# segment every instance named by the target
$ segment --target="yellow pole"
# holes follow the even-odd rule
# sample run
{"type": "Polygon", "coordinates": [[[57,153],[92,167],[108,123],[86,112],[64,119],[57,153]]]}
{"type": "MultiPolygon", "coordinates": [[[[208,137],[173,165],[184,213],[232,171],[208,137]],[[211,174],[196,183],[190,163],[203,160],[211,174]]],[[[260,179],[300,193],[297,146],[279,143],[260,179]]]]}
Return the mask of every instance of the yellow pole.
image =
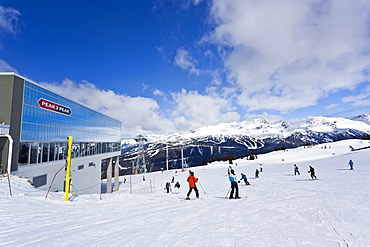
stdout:
{"type": "Polygon", "coordinates": [[[72,142],[73,138],[74,137],[70,136],[68,138],[68,151],[67,162],[66,177],[65,194],[65,196],[64,201],[68,201],[69,199],[70,181],[71,162],[72,148],[72,142]]]}

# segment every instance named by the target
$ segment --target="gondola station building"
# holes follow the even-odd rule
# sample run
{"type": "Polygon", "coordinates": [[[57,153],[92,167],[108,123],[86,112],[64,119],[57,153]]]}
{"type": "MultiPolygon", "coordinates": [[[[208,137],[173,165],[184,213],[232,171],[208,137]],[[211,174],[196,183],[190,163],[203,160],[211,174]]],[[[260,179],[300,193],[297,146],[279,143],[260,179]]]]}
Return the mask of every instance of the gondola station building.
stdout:
{"type": "Polygon", "coordinates": [[[55,92],[51,91],[28,79],[13,73],[0,73],[0,157],[1,171],[11,170],[10,174],[26,177],[36,187],[42,189],[50,189],[54,191],[64,191],[66,176],[64,166],[66,166],[68,139],[71,135],[73,141],[71,146],[70,191],[75,194],[82,194],[101,193],[101,183],[102,161],[107,162],[110,168],[112,163],[118,164],[120,152],[121,130],[121,122],[111,117],[102,114],[55,92]]]}

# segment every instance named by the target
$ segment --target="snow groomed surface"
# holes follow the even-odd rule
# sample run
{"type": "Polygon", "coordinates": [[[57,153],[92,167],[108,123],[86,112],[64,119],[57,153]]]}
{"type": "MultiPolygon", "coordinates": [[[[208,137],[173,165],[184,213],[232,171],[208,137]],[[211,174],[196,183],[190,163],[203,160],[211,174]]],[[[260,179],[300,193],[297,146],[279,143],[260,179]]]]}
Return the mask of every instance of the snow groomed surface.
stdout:
{"type": "MultiPolygon", "coordinates": [[[[233,166],[239,179],[241,171],[246,174],[251,185],[247,186],[241,181],[239,185],[240,196],[249,198],[241,200],[225,200],[230,185],[227,175],[228,162],[213,163],[207,166],[191,168],[201,184],[198,188],[202,199],[186,201],[184,199],[188,189],[186,178],[189,173],[175,170],[145,174],[145,182],[142,175],[132,176],[132,194],[128,175],[126,183],[121,183],[119,191],[112,194],[96,195],[79,196],[68,202],[63,201],[64,193],[53,193],[45,200],[46,191],[35,190],[25,179],[12,176],[13,197],[9,197],[9,191],[6,177],[0,179],[0,233],[0,246],[272,246],[370,246],[370,149],[365,149],[353,152],[348,147],[360,148],[370,145],[369,141],[355,140],[348,140],[339,142],[319,145],[309,148],[299,148],[285,152],[281,151],[258,156],[257,160],[235,160],[233,166]],[[181,185],[180,192],[172,186],[172,193],[164,193],[164,184],[172,179],[172,175],[181,185]],[[314,167],[319,180],[311,180],[307,172],[309,164],[314,167]],[[259,168],[259,164],[263,164],[263,171],[257,179],[253,178],[255,169],[259,168]],[[293,169],[294,164],[298,165],[301,175],[294,176],[293,169]],[[349,158],[355,162],[354,170],[349,170],[348,164],[349,158]]],[[[194,192],[190,196],[196,198],[194,192]]]]}

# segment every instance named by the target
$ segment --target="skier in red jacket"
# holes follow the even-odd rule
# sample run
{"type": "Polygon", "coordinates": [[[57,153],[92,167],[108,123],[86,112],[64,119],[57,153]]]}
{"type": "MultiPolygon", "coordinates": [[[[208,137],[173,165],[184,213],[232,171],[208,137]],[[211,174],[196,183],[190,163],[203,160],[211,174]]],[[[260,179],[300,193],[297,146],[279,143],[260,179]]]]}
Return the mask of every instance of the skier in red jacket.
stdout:
{"type": "Polygon", "coordinates": [[[194,172],[190,172],[190,176],[187,179],[188,184],[189,182],[189,190],[186,197],[186,200],[190,200],[190,195],[193,189],[194,189],[194,190],[196,194],[196,198],[199,198],[199,192],[196,186],[197,181],[198,183],[198,177],[197,179],[194,175],[194,172]]]}

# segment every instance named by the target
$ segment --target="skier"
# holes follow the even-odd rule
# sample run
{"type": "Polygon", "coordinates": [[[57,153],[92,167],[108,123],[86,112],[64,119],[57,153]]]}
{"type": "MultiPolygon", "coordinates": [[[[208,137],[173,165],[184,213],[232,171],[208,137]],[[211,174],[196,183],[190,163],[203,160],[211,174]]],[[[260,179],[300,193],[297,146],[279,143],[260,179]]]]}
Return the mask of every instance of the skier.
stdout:
{"type": "Polygon", "coordinates": [[[197,181],[198,183],[198,177],[197,179],[194,175],[194,172],[190,172],[190,176],[187,179],[188,184],[189,182],[189,190],[186,197],[186,200],[190,200],[190,195],[193,189],[194,189],[194,190],[196,194],[196,198],[199,198],[199,192],[196,186],[197,181]]]}
{"type": "Polygon", "coordinates": [[[171,188],[170,182],[167,182],[165,188],[168,194],[170,192],[170,188],[171,188]]]}
{"type": "Polygon", "coordinates": [[[297,175],[297,172],[299,176],[300,174],[299,169],[297,165],[295,163],[294,166],[294,175],[297,175]]]}
{"type": "Polygon", "coordinates": [[[229,176],[232,169],[232,167],[230,165],[227,171],[227,172],[229,176]]]}
{"type": "Polygon", "coordinates": [[[350,170],[354,170],[353,169],[354,162],[351,160],[350,159],[348,165],[350,166],[350,170]]]}
{"type": "Polygon", "coordinates": [[[180,183],[177,181],[174,187],[177,188],[177,193],[181,192],[180,191],[180,183]]]}
{"type": "Polygon", "coordinates": [[[255,174],[255,178],[259,178],[259,171],[260,170],[256,169],[255,174]]]}
{"type": "Polygon", "coordinates": [[[260,172],[263,172],[263,166],[264,165],[260,164],[260,172]]]}
{"type": "Polygon", "coordinates": [[[317,179],[317,178],[315,174],[315,169],[311,166],[309,166],[310,171],[309,169],[308,173],[312,173],[310,174],[312,179],[317,179]]]}
{"type": "Polygon", "coordinates": [[[172,180],[171,183],[174,183],[175,178],[176,177],[172,176],[172,180]]]}
{"type": "Polygon", "coordinates": [[[231,192],[229,198],[230,199],[240,199],[239,194],[238,184],[237,179],[235,173],[233,169],[232,168],[229,175],[229,179],[231,183],[231,192]],[[234,195],[234,189],[235,191],[235,198],[234,195]]]}
{"type": "Polygon", "coordinates": [[[244,180],[244,181],[246,185],[250,185],[250,184],[247,179],[247,176],[245,174],[241,173],[241,179],[239,180],[244,180]]]}

